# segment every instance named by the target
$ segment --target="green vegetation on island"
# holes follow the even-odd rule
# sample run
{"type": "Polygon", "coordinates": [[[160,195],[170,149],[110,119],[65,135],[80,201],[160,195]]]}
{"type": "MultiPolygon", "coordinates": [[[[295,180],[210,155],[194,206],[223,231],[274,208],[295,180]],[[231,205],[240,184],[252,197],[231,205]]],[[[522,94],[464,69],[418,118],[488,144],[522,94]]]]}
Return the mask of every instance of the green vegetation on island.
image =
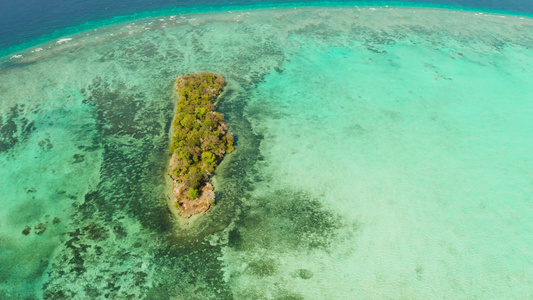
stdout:
{"type": "Polygon", "coordinates": [[[234,150],[233,145],[234,140],[227,127],[223,114],[214,111],[214,102],[223,89],[226,83],[221,75],[210,73],[192,73],[179,76],[175,82],[175,86],[178,92],[178,99],[176,111],[172,125],[172,135],[170,149],[172,153],[172,158],[170,164],[170,175],[174,182],[174,195],[179,209],[183,216],[188,216],[206,210],[214,203],[214,195],[209,179],[218,163],[222,160],[226,153],[230,153],[234,150]],[[204,193],[210,195],[203,198],[213,198],[192,203],[195,199],[200,201],[204,193]]]}

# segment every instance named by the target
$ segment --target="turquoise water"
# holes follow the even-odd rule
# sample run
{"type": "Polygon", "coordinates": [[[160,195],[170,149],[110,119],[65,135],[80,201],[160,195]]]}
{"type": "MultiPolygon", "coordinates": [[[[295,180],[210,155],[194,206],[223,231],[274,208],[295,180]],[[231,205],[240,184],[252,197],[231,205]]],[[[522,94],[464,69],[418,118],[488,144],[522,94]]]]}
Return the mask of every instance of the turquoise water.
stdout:
{"type": "Polygon", "coordinates": [[[104,0],[94,0],[89,2],[81,0],[68,0],[57,3],[49,1],[33,4],[50,9],[46,12],[36,15],[26,7],[19,6],[15,3],[1,3],[6,5],[5,11],[9,11],[13,14],[0,19],[0,32],[0,56],[7,56],[16,52],[65,36],[114,24],[154,17],[197,13],[239,11],[246,11],[260,9],[306,7],[314,6],[321,7],[363,7],[367,6],[380,7],[390,6],[403,7],[442,8],[455,10],[502,14],[508,14],[531,17],[533,5],[525,0],[500,1],[488,2],[481,0],[472,1],[462,0],[435,0],[379,1],[375,0],[363,1],[359,0],[337,1],[300,1],[296,2],[286,1],[277,2],[252,0],[248,2],[234,1],[227,3],[223,1],[210,1],[179,4],[180,0],[160,0],[147,3],[141,0],[124,2],[110,3],[104,0]],[[32,19],[28,25],[28,18],[32,19]],[[158,9],[155,7],[167,7],[158,9]],[[108,10],[110,4],[112,7],[108,10]]]}
{"type": "Polygon", "coordinates": [[[93,29],[46,43],[3,58],[0,73],[0,298],[13,299],[127,299],[428,299],[525,299],[532,298],[533,242],[533,120],[533,21],[528,17],[418,8],[334,8],[317,7],[241,11],[156,17],[93,29]],[[173,81],[178,74],[201,70],[220,73],[229,81],[220,107],[237,139],[237,150],[225,159],[214,176],[218,204],[199,221],[178,225],[167,208],[165,173],[169,155],[167,134],[174,107],[173,81]]]}

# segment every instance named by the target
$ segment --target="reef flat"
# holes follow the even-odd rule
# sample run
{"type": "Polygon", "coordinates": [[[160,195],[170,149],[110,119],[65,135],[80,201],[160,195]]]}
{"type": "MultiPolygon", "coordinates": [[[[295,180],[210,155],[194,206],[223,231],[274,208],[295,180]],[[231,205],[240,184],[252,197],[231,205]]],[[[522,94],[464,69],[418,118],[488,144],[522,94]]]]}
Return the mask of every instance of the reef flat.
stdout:
{"type": "Polygon", "coordinates": [[[533,138],[533,30],[533,18],[437,9],[361,7],[341,8],[315,7],[169,16],[128,22],[64,37],[0,60],[0,299],[333,299],[380,299],[394,297],[406,299],[532,299],[533,265],[533,138]],[[166,196],[169,191],[169,136],[176,108],[175,76],[200,69],[223,75],[227,84],[216,108],[224,117],[236,138],[236,151],[221,160],[210,180],[216,189],[217,204],[204,214],[176,219],[169,211],[166,196]],[[178,222],[194,223],[185,230],[176,230],[178,222]]]}
{"type": "Polygon", "coordinates": [[[221,75],[201,72],[197,74],[193,73],[179,76],[174,84],[179,96],[172,126],[172,138],[170,148],[172,155],[169,165],[169,174],[172,179],[172,187],[173,203],[178,209],[181,216],[188,218],[196,214],[207,211],[215,202],[215,195],[213,185],[208,181],[219,162],[223,159],[226,153],[230,153],[234,150],[233,145],[234,140],[232,135],[228,130],[223,114],[215,111],[214,102],[223,89],[226,83],[221,75]]]}

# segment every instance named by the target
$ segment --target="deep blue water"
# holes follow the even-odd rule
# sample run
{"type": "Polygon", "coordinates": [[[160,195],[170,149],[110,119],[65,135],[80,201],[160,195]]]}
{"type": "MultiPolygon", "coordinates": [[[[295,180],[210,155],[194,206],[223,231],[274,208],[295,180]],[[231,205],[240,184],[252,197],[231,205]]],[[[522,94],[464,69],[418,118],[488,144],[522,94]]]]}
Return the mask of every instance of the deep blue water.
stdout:
{"type": "MultiPolygon", "coordinates": [[[[299,1],[291,0],[271,1],[249,0],[225,1],[201,0],[110,0],[30,0],[24,1],[0,0],[0,54],[6,54],[31,45],[31,41],[43,36],[52,34],[59,35],[66,33],[56,31],[91,21],[107,19],[118,16],[130,16],[143,12],[164,9],[177,9],[185,12],[193,10],[198,11],[223,9],[227,6],[275,6],[283,3],[291,5],[312,5],[318,3],[314,1],[299,1]]],[[[533,0],[433,0],[425,1],[421,0],[401,1],[397,0],[381,1],[352,1],[331,1],[327,4],[338,5],[360,3],[361,5],[403,4],[438,6],[444,5],[470,9],[496,10],[528,14],[533,13],[533,0]]]]}

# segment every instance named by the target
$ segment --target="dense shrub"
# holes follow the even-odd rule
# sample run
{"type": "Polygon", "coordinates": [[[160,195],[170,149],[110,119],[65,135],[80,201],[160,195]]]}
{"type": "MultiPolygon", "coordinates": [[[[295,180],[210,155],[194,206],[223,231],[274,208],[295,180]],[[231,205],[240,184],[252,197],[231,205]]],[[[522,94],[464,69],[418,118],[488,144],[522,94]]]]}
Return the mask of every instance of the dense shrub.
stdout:
{"type": "Polygon", "coordinates": [[[172,153],[176,154],[177,162],[169,174],[177,181],[184,184],[185,188],[182,193],[187,195],[191,200],[198,197],[198,191],[209,179],[216,166],[222,159],[226,153],[231,153],[234,149],[233,144],[234,140],[232,135],[227,130],[227,125],[222,114],[214,111],[214,101],[221,92],[226,84],[222,76],[211,73],[193,73],[179,76],[176,81],[175,86],[178,92],[178,99],[175,117],[172,124],[172,139],[170,149],[172,153]]]}
{"type": "Polygon", "coordinates": [[[198,196],[198,190],[194,188],[189,188],[188,195],[190,199],[196,199],[198,196]]]}

